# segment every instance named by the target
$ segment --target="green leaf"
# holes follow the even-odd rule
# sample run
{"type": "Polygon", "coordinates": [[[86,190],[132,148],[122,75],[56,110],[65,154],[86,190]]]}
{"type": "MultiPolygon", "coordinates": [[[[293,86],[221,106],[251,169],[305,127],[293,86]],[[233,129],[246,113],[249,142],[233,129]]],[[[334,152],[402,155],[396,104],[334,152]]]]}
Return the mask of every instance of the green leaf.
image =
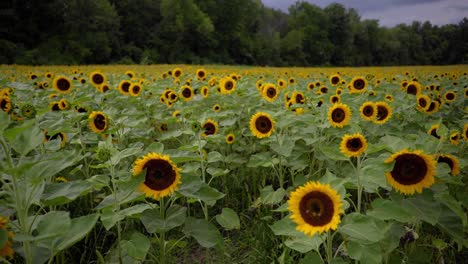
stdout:
{"type": "Polygon", "coordinates": [[[26,178],[34,180],[35,182],[39,182],[46,178],[51,178],[61,171],[75,164],[84,157],[76,151],[60,151],[62,152],[52,154],[45,159],[36,163],[25,171],[24,174],[26,178]]]}
{"type": "Polygon", "coordinates": [[[299,264],[312,264],[310,263],[318,264],[322,264],[324,263],[321,257],[317,251],[313,251],[306,254],[305,257],[300,260],[299,264]]]}
{"type": "Polygon", "coordinates": [[[233,210],[229,208],[223,208],[221,214],[216,215],[216,219],[219,224],[227,230],[235,229],[239,229],[240,227],[240,220],[236,212],[233,210]]]}
{"type": "Polygon", "coordinates": [[[389,151],[394,153],[406,148],[409,148],[410,146],[409,144],[400,137],[388,135],[386,135],[380,139],[380,144],[384,144],[386,149],[389,151]]]}
{"type": "Polygon", "coordinates": [[[272,225],[270,225],[270,229],[272,230],[275,235],[280,236],[280,235],[287,236],[294,236],[299,237],[305,235],[301,232],[296,230],[296,226],[298,226],[288,217],[290,216],[285,216],[285,217],[278,221],[277,221],[272,225]]]}
{"type": "Polygon", "coordinates": [[[315,235],[311,237],[309,237],[305,235],[302,236],[294,237],[285,241],[285,245],[288,247],[301,253],[306,253],[312,250],[317,251],[322,243],[322,240],[319,235],[315,235]]]}
{"type": "Polygon", "coordinates": [[[3,228],[1,229],[0,230],[0,249],[4,249],[3,248],[6,244],[8,240],[8,233],[5,228],[4,230],[3,228]]]}
{"type": "Polygon", "coordinates": [[[187,237],[194,237],[200,245],[206,248],[210,248],[216,246],[214,245],[223,244],[223,239],[217,228],[215,226],[204,219],[199,219],[188,217],[185,222],[184,232],[187,237]]]}
{"type": "Polygon", "coordinates": [[[384,163],[381,158],[368,158],[364,163],[362,169],[361,167],[360,175],[364,189],[368,192],[374,193],[378,192],[379,188],[384,188],[388,189],[389,187],[385,176],[385,172],[393,169],[394,163],[384,163]]]}
{"type": "Polygon", "coordinates": [[[271,155],[269,152],[264,152],[256,154],[255,154],[251,156],[247,164],[247,167],[254,167],[252,168],[261,167],[271,167],[275,164],[277,163],[277,161],[275,162],[275,160],[271,155]]]}
{"type": "Polygon", "coordinates": [[[143,151],[146,153],[152,152],[159,153],[163,153],[164,149],[164,144],[160,142],[153,142],[143,151]]]}
{"type": "MultiPolygon", "coordinates": [[[[43,215],[38,224],[36,230],[38,235],[35,236],[35,240],[41,240],[53,238],[64,234],[68,232],[70,228],[71,224],[71,220],[69,216],[69,212],[61,211],[52,211],[44,215],[43,215]]],[[[53,247],[53,245],[48,245],[49,247],[53,247]]]]}
{"type": "Polygon", "coordinates": [[[143,212],[140,218],[140,220],[143,224],[149,233],[166,232],[172,229],[181,225],[185,222],[186,218],[186,214],[187,208],[185,207],[181,207],[177,205],[173,205],[167,210],[165,219],[161,219],[160,208],[154,209],[149,209],[143,212]]]}
{"type": "Polygon", "coordinates": [[[277,204],[281,202],[287,193],[283,188],[280,188],[275,191],[274,191],[272,186],[270,185],[265,187],[261,190],[261,192],[260,196],[262,204],[277,204]]]}
{"type": "Polygon", "coordinates": [[[459,252],[463,247],[468,247],[468,240],[466,239],[467,235],[466,227],[465,229],[461,220],[452,210],[445,206],[442,206],[441,216],[439,218],[437,226],[446,233],[457,243],[459,252]]]}
{"type": "Polygon", "coordinates": [[[135,215],[140,214],[146,210],[153,208],[148,204],[137,204],[135,205],[124,209],[120,211],[120,214],[126,217],[127,217],[135,215]]]}
{"type": "Polygon", "coordinates": [[[341,161],[350,160],[340,152],[339,147],[333,144],[321,144],[323,145],[319,145],[318,149],[327,157],[333,160],[337,161],[341,161]]]}
{"type": "Polygon", "coordinates": [[[346,246],[348,254],[352,259],[358,260],[361,262],[359,263],[368,264],[372,264],[376,263],[377,264],[382,262],[382,258],[379,245],[375,244],[365,245],[358,242],[352,241],[348,241],[347,245],[346,246]]]}
{"type": "Polygon", "coordinates": [[[101,212],[100,218],[102,223],[106,230],[110,230],[117,222],[122,220],[126,217],[118,212],[114,211],[114,208],[112,207],[105,207],[101,212]]]}
{"type": "Polygon", "coordinates": [[[462,221],[464,227],[465,226],[467,225],[467,217],[466,213],[462,207],[462,203],[458,201],[446,191],[441,193],[436,193],[434,196],[435,199],[441,202],[449,208],[457,215],[459,216],[462,221]]]}
{"type": "Polygon", "coordinates": [[[295,143],[289,136],[281,136],[279,137],[279,141],[278,145],[277,143],[271,145],[271,149],[280,155],[284,156],[285,157],[289,157],[291,154],[294,147],[295,143]]]}
{"type": "Polygon", "coordinates": [[[212,151],[210,152],[209,152],[207,157],[208,163],[214,163],[212,162],[222,161],[223,159],[223,155],[216,151],[212,151]]]}
{"type": "Polygon", "coordinates": [[[39,128],[35,123],[35,120],[31,120],[23,123],[22,125],[9,129],[4,132],[5,136],[11,144],[12,148],[17,152],[23,156],[25,156],[32,150],[42,143],[44,139],[44,135],[39,128]]]}
{"type": "Polygon", "coordinates": [[[128,256],[129,256],[137,260],[144,260],[148,251],[150,247],[150,241],[147,237],[142,234],[138,232],[135,232],[131,235],[130,240],[122,240],[121,243],[122,248],[127,252],[128,256]]]}
{"type": "Polygon", "coordinates": [[[222,176],[228,174],[230,170],[228,169],[223,169],[219,168],[209,167],[206,171],[211,175],[214,177],[217,177],[222,176]]]}
{"type": "Polygon", "coordinates": [[[41,198],[42,202],[46,205],[62,205],[73,201],[79,197],[89,193],[93,188],[92,184],[86,181],[72,181],[74,182],[58,183],[52,183],[46,184],[44,191],[41,198]]]}
{"type": "Polygon", "coordinates": [[[141,152],[142,149],[140,147],[136,147],[134,148],[128,148],[116,153],[112,156],[111,157],[109,161],[110,164],[115,166],[116,165],[123,159],[127,157],[136,155],[141,152]]]}
{"type": "Polygon", "coordinates": [[[390,228],[390,224],[384,222],[374,218],[356,213],[352,213],[347,215],[343,218],[343,223],[338,229],[339,232],[345,236],[350,240],[360,243],[368,245],[382,240],[387,229],[390,228]]]}
{"type": "Polygon", "coordinates": [[[0,111],[0,135],[2,135],[4,130],[8,127],[11,122],[9,117],[4,111],[0,111]]]}
{"type": "Polygon", "coordinates": [[[410,212],[416,217],[432,225],[436,224],[440,216],[441,208],[440,204],[433,199],[427,195],[419,195],[402,200],[401,204],[404,209],[410,212]]]}
{"type": "Polygon", "coordinates": [[[57,252],[63,251],[76,243],[85,237],[92,229],[95,225],[100,215],[96,213],[97,214],[92,214],[71,219],[71,224],[65,235],[60,238],[56,244],[57,252]]]}
{"type": "Polygon", "coordinates": [[[381,199],[377,199],[372,202],[372,210],[368,211],[367,214],[381,220],[396,220],[405,223],[409,222],[414,218],[410,211],[408,211],[401,207],[401,205],[393,201],[381,199]]]}
{"type": "Polygon", "coordinates": [[[199,199],[207,202],[219,200],[225,196],[225,194],[220,192],[216,189],[211,187],[205,183],[201,181],[198,177],[188,177],[183,179],[182,185],[178,192],[186,197],[199,199]]]}

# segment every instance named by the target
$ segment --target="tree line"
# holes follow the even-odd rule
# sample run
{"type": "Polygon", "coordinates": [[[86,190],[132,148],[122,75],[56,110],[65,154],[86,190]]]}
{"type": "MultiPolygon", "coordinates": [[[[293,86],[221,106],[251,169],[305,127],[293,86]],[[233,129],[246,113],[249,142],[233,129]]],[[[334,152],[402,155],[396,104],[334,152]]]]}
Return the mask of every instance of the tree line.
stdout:
{"type": "Polygon", "coordinates": [[[277,66],[337,66],[459,64],[468,63],[468,19],[464,18],[457,24],[439,26],[426,22],[414,22],[410,25],[400,24],[391,28],[380,26],[378,20],[361,19],[357,11],[335,3],[322,8],[306,2],[297,2],[289,8],[287,13],[264,6],[260,0],[57,0],[7,0],[0,3],[0,64],[106,64],[110,63],[129,64],[153,64],[178,63],[201,64],[235,64],[277,66]]]}

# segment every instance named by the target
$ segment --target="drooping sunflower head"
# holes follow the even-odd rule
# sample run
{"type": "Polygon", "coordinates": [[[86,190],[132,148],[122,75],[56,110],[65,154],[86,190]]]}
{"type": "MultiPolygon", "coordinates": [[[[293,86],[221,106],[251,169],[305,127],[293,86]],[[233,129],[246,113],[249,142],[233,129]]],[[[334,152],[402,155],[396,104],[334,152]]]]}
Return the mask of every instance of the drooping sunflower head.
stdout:
{"type": "Polygon", "coordinates": [[[444,95],[445,102],[450,103],[451,103],[456,100],[457,96],[457,94],[453,91],[447,91],[444,95]]]}
{"type": "Polygon", "coordinates": [[[207,74],[205,69],[197,69],[196,73],[197,79],[202,81],[206,80],[207,74]]]}
{"type": "Polygon", "coordinates": [[[448,154],[440,154],[435,156],[438,163],[447,163],[451,170],[451,174],[454,176],[458,175],[460,172],[460,164],[459,160],[456,156],[448,154]]]}
{"type": "Polygon", "coordinates": [[[351,111],[348,105],[340,103],[335,104],[329,108],[328,113],[328,119],[330,123],[333,127],[337,127],[341,128],[348,124],[351,118],[351,111]]]}
{"type": "Polygon", "coordinates": [[[8,113],[12,110],[13,106],[11,100],[9,96],[2,96],[4,97],[0,97],[0,106],[1,110],[7,113],[8,113]]]}
{"type": "Polygon", "coordinates": [[[129,92],[131,96],[137,97],[141,94],[143,89],[142,88],[141,84],[139,83],[132,83],[129,88],[129,92]]]}
{"type": "Polygon", "coordinates": [[[108,127],[108,119],[104,113],[99,111],[93,111],[89,116],[89,126],[93,132],[97,133],[101,133],[105,131],[108,127]]]}
{"type": "Polygon", "coordinates": [[[425,154],[420,150],[410,151],[405,149],[394,154],[384,161],[387,163],[394,162],[394,166],[391,172],[385,172],[387,182],[398,191],[404,194],[413,194],[416,192],[421,193],[424,188],[429,188],[435,181],[434,177],[436,172],[436,162],[433,156],[425,154]]]}
{"type": "Polygon", "coordinates": [[[180,169],[172,161],[169,156],[151,152],[135,161],[132,170],[133,176],[138,176],[144,172],[145,179],[139,186],[139,191],[143,192],[146,197],[150,197],[157,200],[170,195],[176,190],[181,181],[180,169]]]}
{"type": "Polygon", "coordinates": [[[350,157],[358,157],[366,151],[368,145],[366,140],[362,134],[358,133],[351,135],[347,134],[343,137],[340,146],[340,150],[345,156],[350,157]]]}
{"type": "Polygon", "coordinates": [[[128,95],[130,92],[130,88],[132,84],[130,81],[126,80],[123,80],[119,83],[118,88],[119,92],[125,95],[128,95]]]}
{"type": "Polygon", "coordinates": [[[194,95],[194,93],[191,87],[187,85],[181,87],[180,95],[185,101],[189,101],[193,99],[194,95]]]}
{"type": "Polygon", "coordinates": [[[233,144],[235,140],[235,135],[232,133],[228,133],[230,134],[226,135],[226,143],[229,144],[233,144]]]}
{"type": "Polygon", "coordinates": [[[375,118],[373,120],[374,123],[379,124],[383,124],[387,122],[393,114],[392,109],[388,103],[381,101],[380,102],[376,102],[375,105],[377,109],[377,113],[375,118]]]}
{"type": "Polygon", "coordinates": [[[455,131],[451,133],[449,137],[450,143],[454,145],[458,145],[460,140],[460,136],[461,137],[459,132],[457,131],[455,131]]]}
{"type": "Polygon", "coordinates": [[[220,112],[222,108],[221,107],[219,104],[214,104],[216,105],[213,105],[212,109],[214,110],[212,111],[219,112],[220,112]]]}
{"type": "Polygon", "coordinates": [[[440,125],[441,124],[435,124],[431,126],[427,132],[427,134],[428,134],[438,139],[442,138],[441,137],[441,136],[437,134],[437,130],[439,129],[440,125]]]}
{"type": "Polygon", "coordinates": [[[72,83],[70,79],[64,76],[58,76],[54,78],[53,83],[53,88],[59,92],[62,93],[70,93],[72,89],[72,83]]]}
{"type": "Polygon", "coordinates": [[[126,70],[124,74],[131,78],[134,78],[135,76],[135,72],[131,70],[126,70]]]}
{"type": "Polygon", "coordinates": [[[105,83],[106,82],[106,78],[104,74],[98,71],[95,71],[91,73],[89,78],[90,78],[91,83],[96,86],[99,86],[105,83]]]}
{"type": "Polygon", "coordinates": [[[374,102],[366,102],[362,104],[360,108],[360,114],[361,118],[367,121],[373,121],[377,115],[377,108],[374,102]]]}
{"type": "Polygon", "coordinates": [[[262,88],[262,92],[261,94],[264,99],[270,102],[274,102],[278,96],[279,92],[279,90],[274,84],[268,83],[266,84],[264,84],[262,88]]]}
{"type": "Polygon", "coordinates": [[[298,91],[294,91],[291,97],[292,98],[294,103],[297,104],[305,104],[305,99],[306,101],[304,94],[302,92],[298,91]]]}
{"type": "Polygon", "coordinates": [[[98,89],[101,93],[105,93],[111,89],[109,85],[110,84],[105,83],[101,85],[98,87],[98,89]]]}
{"type": "Polygon", "coordinates": [[[339,84],[341,82],[341,78],[340,75],[336,74],[334,74],[330,76],[329,80],[331,85],[335,86],[339,84]]]}
{"type": "Polygon", "coordinates": [[[202,127],[204,131],[203,130],[202,136],[204,137],[212,135],[217,134],[219,127],[217,122],[211,119],[207,119],[203,124],[202,127]]]}
{"type": "Polygon", "coordinates": [[[201,89],[201,93],[204,98],[207,98],[209,94],[209,90],[208,86],[203,86],[201,89]]]}
{"type": "Polygon", "coordinates": [[[263,90],[262,89],[262,87],[264,83],[262,79],[260,79],[256,81],[256,89],[259,91],[263,90]]]}
{"type": "Polygon", "coordinates": [[[341,220],[340,215],[344,213],[343,206],[340,195],[327,184],[325,185],[318,182],[308,182],[291,193],[288,202],[288,209],[292,213],[290,217],[297,225],[296,229],[304,233],[309,236],[313,236],[316,232],[320,234],[329,230],[336,230],[341,220]]]}
{"type": "Polygon", "coordinates": [[[315,88],[315,83],[314,82],[310,82],[309,84],[308,82],[307,88],[310,92],[312,90],[315,88]]]}
{"type": "Polygon", "coordinates": [[[367,87],[367,81],[365,78],[361,77],[355,77],[351,80],[350,85],[350,93],[364,93],[367,87]]]}
{"type": "Polygon", "coordinates": [[[258,112],[251,117],[249,126],[252,133],[258,138],[263,138],[271,136],[272,132],[274,131],[275,123],[274,121],[269,114],[262,112],[258,112]]]}

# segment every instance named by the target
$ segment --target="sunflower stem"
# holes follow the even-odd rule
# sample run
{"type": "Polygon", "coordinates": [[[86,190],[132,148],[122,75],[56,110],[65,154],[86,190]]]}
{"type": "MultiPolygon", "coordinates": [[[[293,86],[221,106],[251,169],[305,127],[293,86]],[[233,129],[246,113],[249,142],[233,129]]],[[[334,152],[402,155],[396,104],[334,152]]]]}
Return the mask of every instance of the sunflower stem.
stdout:
{"type": "MultiPolygon", "coordinates": [[[[165,264],[166,262],[166,257],[165,238],[165,231],[161,231],[160,234],[159,238],[160,246],[160,263],[165,264]]],[[[165,199],[163,198],[161,198],[160,203],[160,216],[163,221],[165,218],[165,214],[166,208],[165,199]]]]}
{"type": "Polygon", "coordinates": [[[360,178],[361,161],[360,157],[357,157],[356,173],[357,179],[358,188],[357,199],[357,212],[360,213],[361,211],[362,190],[363,188],[360,178]]]}
{"type": "Polygon", "coordinates": [[[331,231],[327,231],[327,237],[326,242],[327,240],[326,247],[326,251],[327,263],[331,263],[333,258],[332,246],[333,238],[330,233],[331,233],[331,231]]]}
{"type": "MultiPolygon", "coordinates": [[[[112,166],[110,166],[111,179],[112,183],[112,190],[114,198],[114,213],[120,214],[120,206],[118,202],[117,195],[117,189],[115,175],[115,168],[112,164],[112,166]]],[[[122,263],[122,252],[120,243],[121,239],[121,225],[120,220],[117,220],[116,226],[117,228],[117,246],[119,259],[119,263],[122,263]]]]}

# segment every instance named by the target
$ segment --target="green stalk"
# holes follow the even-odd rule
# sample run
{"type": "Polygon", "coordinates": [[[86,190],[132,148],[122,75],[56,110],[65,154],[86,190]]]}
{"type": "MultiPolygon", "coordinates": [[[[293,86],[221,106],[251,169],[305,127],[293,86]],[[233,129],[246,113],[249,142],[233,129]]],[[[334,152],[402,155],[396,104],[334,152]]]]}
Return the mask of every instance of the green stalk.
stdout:
{"type": "Polygon", "coordinates": [[[331,263],[333,258],[332,246],[333,238],[330,233],[332,231],[327,231],[326,246],[326,251],[327,263],[331,263]]]}
{"type": "Polygon", "coordinates": [[[363,188],[360,177],[361,161],[360,157],[357,157],[356,174],[357,175],[358,191],[357,196],[358,194],[357,201],[357,212],[360,213],[361,211],[362,190],[363,188]]]}
{"type": "MultiPolygon", "coordinates": [[[[165,231],[161,231],[160,234],[159,238],[160,248],[160,263],[165,264],[166,262],[166,257],[165,238],[165,231]]],[[[165,218],[165,209],[166,211],[165,199],[163,198],[161,198],[160,203],[160,217],[163,221],[165,218]]]]}
{"type": "MultiPolygon", "coordinates": [[[[112,185],[114,200],[114,213],[120,213],[120,206],[117,199],[117,187],[115,181],[116,181],[115,176],[115,170],[114,165],[110,166],[110,171],[112,179],[112,185]]],[[[119,259],[119,263],[122,263],[122,250],[120,245],[121,237],[121,225],[120,220],[117,220],[116,227],[117,225],[117,237],[118,235],[117,242],[117,246],[119,259]]]]}

